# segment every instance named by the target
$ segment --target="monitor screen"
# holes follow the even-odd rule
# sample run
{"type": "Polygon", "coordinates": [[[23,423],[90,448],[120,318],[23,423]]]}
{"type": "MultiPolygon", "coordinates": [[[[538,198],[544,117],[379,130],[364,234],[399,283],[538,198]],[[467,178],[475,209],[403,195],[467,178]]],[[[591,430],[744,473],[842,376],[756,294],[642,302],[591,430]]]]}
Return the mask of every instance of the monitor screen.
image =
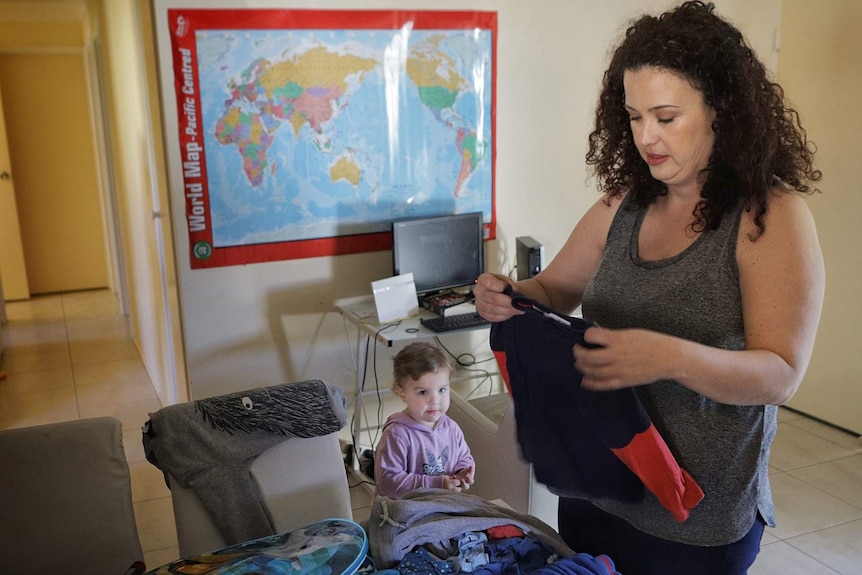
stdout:
{"type": "Polygon", "coordinates": [[[483,214],[479,212],[418,218],[394,221],[392,225],[393,239],[393,267],[394,275],[413,273],[417,295],[426,295],[439,291],[473,284],[476,278],[484,271],[483,230],[483,214]]]}

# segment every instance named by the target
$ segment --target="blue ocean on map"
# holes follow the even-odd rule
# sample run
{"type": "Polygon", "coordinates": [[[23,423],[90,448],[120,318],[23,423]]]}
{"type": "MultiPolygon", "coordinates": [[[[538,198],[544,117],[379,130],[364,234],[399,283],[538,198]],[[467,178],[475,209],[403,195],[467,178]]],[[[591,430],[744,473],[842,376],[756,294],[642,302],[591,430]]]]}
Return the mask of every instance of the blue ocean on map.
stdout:
{"type": "Polygon", "coordinates": [[[300,240],[387,231],[392,220],[408,217],[482,211],[488,223],[491,218],[493,186],[492,45],[490,32],[471,30],[200,30],[196,32],[202,126],[214,248],[300,240]]]}

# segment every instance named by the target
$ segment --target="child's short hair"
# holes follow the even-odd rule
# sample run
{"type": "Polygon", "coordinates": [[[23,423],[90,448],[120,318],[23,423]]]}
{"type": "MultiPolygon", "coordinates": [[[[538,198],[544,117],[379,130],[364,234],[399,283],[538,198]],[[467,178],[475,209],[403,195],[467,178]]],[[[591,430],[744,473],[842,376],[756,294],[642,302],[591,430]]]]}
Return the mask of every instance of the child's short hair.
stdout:
{"type": "Polygon", "coordinates": [[[435,345],[425,342],[414,342],[406,346],[395,355],[393,362],[394,381],[392,387],[401,387],[401,383],[407,379],[417,380],[427,373],[436,373],[444,369],[451,374],[454,367],[451,358],[435,345]]]}

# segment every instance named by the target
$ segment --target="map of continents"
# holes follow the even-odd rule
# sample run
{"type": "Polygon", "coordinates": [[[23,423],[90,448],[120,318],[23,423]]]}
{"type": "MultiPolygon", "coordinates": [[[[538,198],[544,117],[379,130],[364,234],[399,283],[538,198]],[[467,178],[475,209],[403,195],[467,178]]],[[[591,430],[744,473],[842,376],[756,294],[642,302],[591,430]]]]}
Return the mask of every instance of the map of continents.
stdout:
{"type": "Polygon", "coordinates": [[[491,37],[468,30],[403,31],[399,30],[236,30],[196,31],[213,245],[221,247],[385,231],[394,218],[481,210],[490,221],[492,197],[491,37]]]}

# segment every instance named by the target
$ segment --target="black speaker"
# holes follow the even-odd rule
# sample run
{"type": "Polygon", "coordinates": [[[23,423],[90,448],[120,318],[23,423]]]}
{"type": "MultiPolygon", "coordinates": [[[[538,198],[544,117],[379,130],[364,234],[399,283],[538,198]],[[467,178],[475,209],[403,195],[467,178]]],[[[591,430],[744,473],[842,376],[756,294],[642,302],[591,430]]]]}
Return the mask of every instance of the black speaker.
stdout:
{"type": "Polygon", "coordinates": [[[523,280],[534,276],[541,272],[543,260],[543,246],[530,236],[522,236],[516,238],[516,252],[517,280],[523,280]]]}

